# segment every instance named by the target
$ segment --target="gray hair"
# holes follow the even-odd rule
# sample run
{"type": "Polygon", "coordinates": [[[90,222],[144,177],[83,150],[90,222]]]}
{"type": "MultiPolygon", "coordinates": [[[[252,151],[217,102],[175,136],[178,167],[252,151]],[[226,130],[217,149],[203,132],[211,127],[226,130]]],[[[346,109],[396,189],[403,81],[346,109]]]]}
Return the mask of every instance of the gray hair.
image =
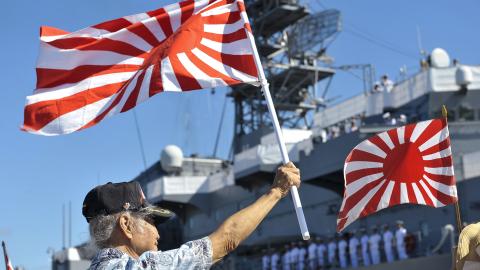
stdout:
{"type": "Polygon", "coordinates": [[[139,231],[143,231],[143,227],[139,221],[144,220],[147,214],[142,212],[136,212],[124,211],[119,213],[108,215],[100,215],[92,219],[89,224],[89,228],[91,239],[91,244],[100,249],[113,247],[111,241],[112,234],[114,230],[117,225],[118,219],[120,215],[126,213],[133,217],[134,225],[139,231]]]}

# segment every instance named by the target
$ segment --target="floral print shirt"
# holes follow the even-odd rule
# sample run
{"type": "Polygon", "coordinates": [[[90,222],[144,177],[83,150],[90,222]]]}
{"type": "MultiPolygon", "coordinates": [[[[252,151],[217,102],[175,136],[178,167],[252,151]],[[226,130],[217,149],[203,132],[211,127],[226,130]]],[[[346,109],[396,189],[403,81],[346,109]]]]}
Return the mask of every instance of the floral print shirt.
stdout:
{"type": "Polygon", "coordinates": [[[158,270],[169,269],[194,270],[209,269],[212,264],[212,247],[211,240],[207,237],[198,240],[187,242],[177,249],[166,251],[150,251],[143,253],[137,260],[114,248],[108,248],[100,250],[93,259],[89,270],[158,270]]]}

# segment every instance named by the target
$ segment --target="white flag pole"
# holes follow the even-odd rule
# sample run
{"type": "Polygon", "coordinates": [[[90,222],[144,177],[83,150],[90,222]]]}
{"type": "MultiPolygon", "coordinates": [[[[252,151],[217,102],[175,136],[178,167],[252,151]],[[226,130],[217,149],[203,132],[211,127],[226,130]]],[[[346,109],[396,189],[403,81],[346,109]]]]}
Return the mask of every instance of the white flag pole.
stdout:
{"type": "MultiPolygon", "coordinates": [[[[254,39],[253,35],[249,31],[245,30],[252,46],[256,66],[259,74],[259,78],[265,98],[267,103],[267,106],[271,116],[277,140],[279,145],[282,158],[284,165],[290,161],[281,129],[278,120],[276,112],[270,93],[269,89],[269,85],[266,79],[258,53],[254,39]]],[[[291,189],[291,193],[294,205],[302,236],[304,240],[310,239],[310,235],[308,229],[305,219],[302,206],[298,192],[297,187],[293,186],[291,189]]]]}

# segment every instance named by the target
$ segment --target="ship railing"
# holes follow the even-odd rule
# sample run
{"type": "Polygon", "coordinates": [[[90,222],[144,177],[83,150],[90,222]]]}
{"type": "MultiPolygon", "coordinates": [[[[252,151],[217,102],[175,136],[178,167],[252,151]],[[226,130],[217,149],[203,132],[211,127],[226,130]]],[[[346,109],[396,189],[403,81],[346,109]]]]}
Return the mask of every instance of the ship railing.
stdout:
{"type": "Polygon", "coordinates": [[[431,90],[428,71],[421,71],[410,78],[394,85],[393,89],[389,92],[377,92],[363,93],[347,99],[320,112],[314,116],[314,130],[320,130],[357,116],[361,115],[366,117],[376,115],[383,113],[385,109],[392,108],[397,108],[404,105],[413,100],[425,94],[431,90]]]}
{"type": "MultiPolygon", "coordinates": [[[[457,76],[460,66],[454,66],[445,68],[431,68],[423,70],[404,80],[396,83],[391,91],[363,93],[352,97],[325,109],[317,113],[314,117],[313,129],[318,131],[341,122],[358,115],[362,115],[367,117],[380,114],[387,110],[398,108],[430,92],[435,92],[456,91],[462,88],[457,80],[457,76]]],[[[480,66],[464,66],[461,68],[467,68],[471,73],[471,81],[468,85],[468,90],[480,90],[480,66]]],[[[315,136],[320,134],[314,133],[315,136]]]]}

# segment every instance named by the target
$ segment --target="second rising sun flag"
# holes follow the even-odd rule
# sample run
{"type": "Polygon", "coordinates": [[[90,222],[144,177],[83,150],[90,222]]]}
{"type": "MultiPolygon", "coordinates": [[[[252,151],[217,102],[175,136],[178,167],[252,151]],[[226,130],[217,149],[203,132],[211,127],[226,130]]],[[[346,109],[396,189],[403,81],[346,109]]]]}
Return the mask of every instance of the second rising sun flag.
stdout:
{"type": "Polygon", "coordinates": [[[344,168],[345,188],[343,201],[337,221],[337,231],[341,231],[347,226],[357,219],[392,206],[406,203],[419,204],[435,207],[440,207],[457,202],[457,195],[448,127],[446,119],[434,119],[396,128],[376,135],[362,142],[351,151],[346,160],[344,168]]]}
{"type": "Polygon", "coordinates": [[[127,111],[154,95],[164,91],[186,91],[238,84],[258,82],[258,74],[253,55],[253,47],[245,31],[251,31],[243,1],[237,0],[199,1],[188,0],[148,12],[124,17],[102,23],[71,33],[51,27],[41,27],[40,52],[36,67],[37,77],[37,84],[33,95],[27,97],[25,109],[23,130],[36,134],[47,135],[66,134],[93,126],[108,116],[127,111]]]}

